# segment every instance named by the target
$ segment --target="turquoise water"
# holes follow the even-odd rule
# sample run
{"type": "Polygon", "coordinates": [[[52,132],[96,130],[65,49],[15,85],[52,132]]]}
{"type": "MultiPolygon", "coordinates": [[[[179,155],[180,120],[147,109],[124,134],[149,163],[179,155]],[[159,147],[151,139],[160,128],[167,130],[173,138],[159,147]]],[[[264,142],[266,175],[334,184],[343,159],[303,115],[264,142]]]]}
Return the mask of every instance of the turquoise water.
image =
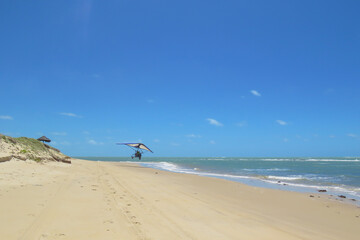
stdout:
{"type": "MultiPolygon", "coordinates": [[[[344,195],[348,198],[352,198],[360,200],[360,159],[356,158],[243,158],[239,157],[207,158],[170,158],[164,157],[158,158],[146,157],[139,161],[135,162],[143,166],[158,169],[182,173],[195,174],[205,176],[221,178],[244,183],[249,185],[272,188],[295,191],[308,192],[316,192],[321,189],[326,189],[328,194],[339,195],[344,195]]],[[[77,157],[84,159],[100,161],[125,162],[132,162],[131,158],[119,157],[77,157]]]]}

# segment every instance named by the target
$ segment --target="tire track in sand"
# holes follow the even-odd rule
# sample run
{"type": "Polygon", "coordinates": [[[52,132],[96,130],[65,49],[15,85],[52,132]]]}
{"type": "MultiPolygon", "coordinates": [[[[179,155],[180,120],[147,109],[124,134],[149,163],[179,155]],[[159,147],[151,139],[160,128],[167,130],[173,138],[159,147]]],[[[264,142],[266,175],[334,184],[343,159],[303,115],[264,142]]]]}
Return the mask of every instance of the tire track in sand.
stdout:
{"type": "MultiPolygon", "coordinates": [[[[97,164],[98,182],[104,192],[104,196],[108,206],[108,210],[111,211],[112,215],[117,221],[113,221],[113,219],[107,220],[106,223],[112,223],[116,222],[121,223],[125,219],[122,217],[125,217],[127,224],[127,229],[134,233],[136,237],[135,239],[145,240],[148,239],[145,235],[140,226],[141,224],[140,222],[136,221],[136,217],[134,218],[129,209],[129,204],[124,205],[124,203],[117,200],[116,197],[118,195],[117,191],[121,191],[126,192],[125,188],[121,187],[117,189],[113,188],[109,182],[108,176],[112,177],[111,173],[105,171],[103,167],[100,166],[99,161],[97,164]]],[[[123,226],[118,226],[121,227],[123,226]]]]}
{"type": "MultiPolygon", "coordinates": [[[[68,190],[70,185],[72,181],[72,178],[70,174],[68,176],[60,185],[53,196],[49,199],[47,203],[44,207],[40,213],[34,220],[31,225],[27,228],[19,239],[20,240],[24,240],[45,239],[48,237],[47,234],[41,234],[42,227],[47,223],[53,219],[56,211],[56,207],[60,204],[58,197],[68,190]]],[[[61,239],[64,235],[63,233],[59,233],[55,235],[57,236],[52,236],[53,239],[58,239],[57,238],[61,239]]]]}
{"type": "MultiPolygon", "coordinates": [[[[164,225],[162,230],[166,230],[170,232],[174,239],[198,239],[182,228],[175,222],[164,213],[161,211],[154,205],[148,202],[145,202],[142,197],[137,195],[136,193],[132,191],[113,174],[109,168],[103,166],[99,166],[102,170],[100,171],[106,172],[107,180],[102,179],[106,182],[107,186],[111,191],[115,191],[115,189],[121,189],[123,194],[116,193],[112,195],[114,202],[123,212],[131,223],[135,225],[135,229],[143,233],[141,234],[145,237],[144,231],[141,231],[142,222],[140,218],[144,213],[148,213],[152,215],[152,219],[159,224],[164,225]],[[137,214],[130,208],[137,207],[141,209],[141,214],[137,214]],[[111,183],[115,184],[114,188],[111,183]]],[[[146,239],[151,239],[149,238],[143,238],[146,239]]]]}

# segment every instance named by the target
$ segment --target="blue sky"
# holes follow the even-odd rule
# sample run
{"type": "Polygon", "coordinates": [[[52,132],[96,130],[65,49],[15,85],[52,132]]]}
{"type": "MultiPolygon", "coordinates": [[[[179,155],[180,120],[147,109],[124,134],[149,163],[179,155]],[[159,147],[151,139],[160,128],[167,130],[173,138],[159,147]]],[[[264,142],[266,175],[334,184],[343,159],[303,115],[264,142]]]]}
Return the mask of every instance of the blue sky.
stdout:
{"type": "Polygon", "coordinates": [[[37,138],[44,135],[52,139],[52,145],[72,156],[128,156],[131,152],[126,148],[114,144],[118,142],[143,142],[155,152],[152,156],[360,156],[360,1],[239,1],[109,1],[84,1],[0,1],[0,132],[14,137],[24,136],[37,138]]]}

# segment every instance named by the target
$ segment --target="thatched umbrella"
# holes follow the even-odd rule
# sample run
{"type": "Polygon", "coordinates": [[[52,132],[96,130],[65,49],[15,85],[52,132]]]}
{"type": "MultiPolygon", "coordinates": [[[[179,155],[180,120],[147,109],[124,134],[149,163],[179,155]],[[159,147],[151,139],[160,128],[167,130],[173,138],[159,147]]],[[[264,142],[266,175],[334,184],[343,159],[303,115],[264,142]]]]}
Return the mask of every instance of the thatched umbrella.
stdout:
{"type": "Polygon", "coordinates": [[[43,136],[37,139],[38,140],[44,142],[42,143],[46,142],[50,142],[52,141],[45,136],[43,136]]]}

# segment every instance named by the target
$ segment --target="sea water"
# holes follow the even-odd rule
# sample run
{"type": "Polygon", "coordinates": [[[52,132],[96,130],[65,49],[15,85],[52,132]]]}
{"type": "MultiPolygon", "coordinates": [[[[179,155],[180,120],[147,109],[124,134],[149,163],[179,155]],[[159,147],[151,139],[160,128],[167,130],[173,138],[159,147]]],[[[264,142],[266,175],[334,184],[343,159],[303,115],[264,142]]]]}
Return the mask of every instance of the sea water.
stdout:
{"type": "Polygon", "coordinates": [[[249,185],[263,187],[302,192],[316,192],[319,190],[327,190],[327,194],[338,195],[344,195],[348,198],[360,201],[360,158],[274,158],[255,158],[233,157],[210,157],[206,158],[180,157],[179,158],[167,157],[156,158],[150,157],[145,157],[140,161],[132,161],[131,158],[117,157],[77,157],[84,159],[102,161],[125,162],[135,162],[143,166],[167,171],[227,179],[233,181],[241,182],[249,185]]]}

